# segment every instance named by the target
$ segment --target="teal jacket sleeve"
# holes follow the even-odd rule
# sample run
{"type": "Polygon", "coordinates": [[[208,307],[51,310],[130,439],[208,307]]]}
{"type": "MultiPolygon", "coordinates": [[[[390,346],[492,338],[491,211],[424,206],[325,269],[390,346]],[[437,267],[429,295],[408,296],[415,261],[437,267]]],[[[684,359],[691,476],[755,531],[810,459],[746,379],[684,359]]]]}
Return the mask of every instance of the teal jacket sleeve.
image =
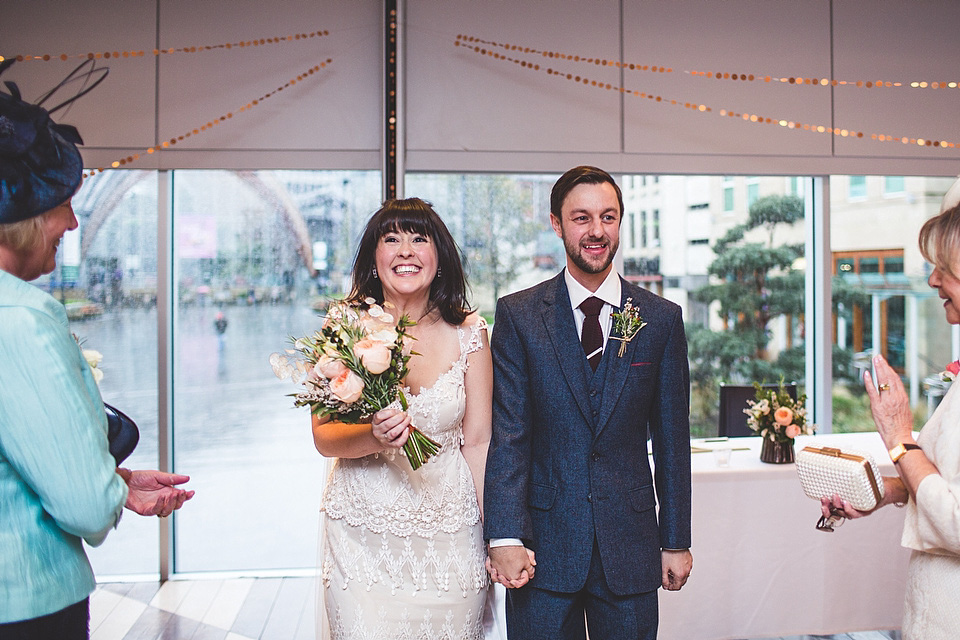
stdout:
{"type": "Polygon", "coordinates": [[[24,306],[4,309],[0,356],[0,452],[29,489],[35,493],[42,508],[66,532],[83,538],[93,546],[99,545],[119,519],[127,494],[127,487],[115,470],[115,464],[108,450],[106,418],[96,383],[65,323],[66,317],[58,318],[40,309],[24,306]]]}

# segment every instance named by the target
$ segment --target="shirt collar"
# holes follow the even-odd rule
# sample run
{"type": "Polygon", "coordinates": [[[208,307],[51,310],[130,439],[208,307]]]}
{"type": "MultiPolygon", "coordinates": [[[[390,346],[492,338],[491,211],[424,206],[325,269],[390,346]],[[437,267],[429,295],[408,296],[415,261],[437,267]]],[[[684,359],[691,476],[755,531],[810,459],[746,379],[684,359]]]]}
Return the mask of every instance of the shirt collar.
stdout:
{"type": "Polygon", "coordinates": [[[591,292],[573,278],[568,269],[564,269],[564,277],[572,308],[577,309],[581,303],[589,297],[594,296],[601,299],[605,303],[610,305],[614,308],[619,308],[621,297],[621,282],[616,269],[611,269],[605,279],[598,288],[596,292],[591,292]]]}

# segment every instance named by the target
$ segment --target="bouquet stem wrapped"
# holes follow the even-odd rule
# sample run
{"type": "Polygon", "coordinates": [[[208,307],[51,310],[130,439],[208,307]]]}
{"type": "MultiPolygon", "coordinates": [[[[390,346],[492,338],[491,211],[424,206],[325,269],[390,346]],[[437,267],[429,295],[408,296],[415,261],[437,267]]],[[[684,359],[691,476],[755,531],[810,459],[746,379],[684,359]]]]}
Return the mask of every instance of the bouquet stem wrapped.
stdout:
{"type": "MultiPolygon", "coordinates": [[[[404,339],[410,336],[405,330],[413,324],[406,315],[396,319],[387,311],[372,299],[367,298],[364,307],[338,302],[332,303],[322,328],[311,336],[292,339],[294,347],[285,354],[275,353],[269,358],[275,374],[281,379],[290,378],[296,383],[302,382],[303,390],[293,395],[295,406],[309,406],[313,414],[350,423],[366,422],[375,413],[398,399],[405,412],[409,406],[402,390],[402,380],[408,374],[407,362],[411,356],[403,352],[404,339]]],[[[439,450],[439,445],[412,425],[403,450],[414,471],[439,450]]]]}

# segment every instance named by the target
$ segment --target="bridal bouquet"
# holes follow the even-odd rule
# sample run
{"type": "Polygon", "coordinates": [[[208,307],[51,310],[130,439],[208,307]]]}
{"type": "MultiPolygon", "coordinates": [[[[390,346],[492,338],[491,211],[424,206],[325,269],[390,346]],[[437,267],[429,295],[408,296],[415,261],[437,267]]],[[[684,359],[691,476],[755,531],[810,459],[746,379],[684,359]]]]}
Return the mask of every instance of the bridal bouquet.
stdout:
{"type": "MultiPolygon", "coordinates": [[[[404,411],[409,407],[400,382],[407,375],[409,355],[402,353],[406,329],[413,324],[405,315],[397,319],[387,310],[389,303],[379,306],[373,298],[366,298],[366,309],[341,302],[332,302],[322,328],[313,335],[292,339],[293,349],[270,355],[270,364],[279,379],[291,378],[294,383],[302,384],[304,389],[293,395],[295,407],[309,406],[312,414],[351,423],[365,422],[375,413],[398,399],[404,411]]],[[[413,426],[403,449],[413,469],[417,469],[439,450],[439,445],[413,426]]]]}
{"type": "Polygon", "coordinates": [[[749,428],[770,441],[793,444],[794,439],[801,434],[810,435],[814,433],[813,425],[808,423],[805,409],[806,395],[800,394],[795,401],[785,389],[782,381],[777,389],[762,387],[759,383],[754,383],[756,400],[747,400],[749,407],[743,410],[746,415],[749,428]]]}

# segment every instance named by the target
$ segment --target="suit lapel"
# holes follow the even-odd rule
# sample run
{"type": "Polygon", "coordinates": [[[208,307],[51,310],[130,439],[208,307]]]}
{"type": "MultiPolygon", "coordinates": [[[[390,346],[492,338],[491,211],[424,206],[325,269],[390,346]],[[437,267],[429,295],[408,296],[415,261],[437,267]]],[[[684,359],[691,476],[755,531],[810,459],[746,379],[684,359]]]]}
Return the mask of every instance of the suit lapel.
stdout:
{"type": "Polygon", "coordinates": [[[542,317],[562,373],[584,417],[588,423],[592,422],[588,390],[589,382],[585,373],[588,368],[579,337],[576,333],[576,327],[562,271],[555,279],[543,298],[542,317]]]}
{"type": "MultiPolygon", "coordinates": [[[[605,346],[601,367],[607,367],[602,398],[602,402],[598,417],[596,433],[599,434],[608,422],[616,405],[626,386],[626,380],[638,343],[642,341],[643,332],[642,330],[627,344],[623,357],[618,357],[620,341],[610,338],[605,346]]],[[[621,299],[619,309],[623,308],[627,298],[633,296],[627,288],[627,284],[621,277],[621,299]]],[[[613,327],[611,327],[611,337],[615,334],[613,327]]]]}

